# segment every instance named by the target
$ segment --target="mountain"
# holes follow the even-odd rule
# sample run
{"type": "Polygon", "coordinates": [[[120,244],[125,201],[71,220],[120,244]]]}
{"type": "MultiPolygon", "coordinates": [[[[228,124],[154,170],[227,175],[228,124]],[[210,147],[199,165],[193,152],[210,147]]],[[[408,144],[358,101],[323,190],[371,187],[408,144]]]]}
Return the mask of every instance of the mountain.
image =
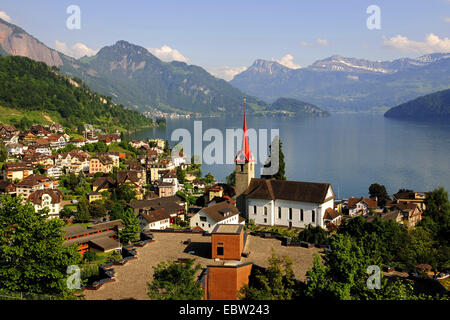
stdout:
{"type": "MultiPolygon", "coordinates": [[[[196,113],[200,115],[237,114],[242,113],[242,101],[247,95],[234,87],[224,80],[216,78],[211,75],[202,68],[182,62],[164,62],[153,55],[145,48],[123,41],[118,41],[116,44],[102,48],[95,56],[67,63],[60,67],[63,73],[72,76],[79,77],[95,90],[113,97],[116,101],[141,111],[148,111],[154,108],[164,111],[183,113],[196,113]]],[[[251,97],[246,97],[251,110],[256,111],[270,107],[264,101],[251,97]]]]}
{"type": "Polygon", "coordinates": [[[7,55],[12,55],[25,56],[36,61],[43,62],[50,66],[59,66],[63,65],[63,58],[61,54],[49,48],[17,26],[0,19],[0,54],[4,56],[7,55]]]}
{"type": "Polygon", "coordinates": [[[430,94],[413,100],[392,108],[385,113],[385,117],[410,117],[414,118],[435,117],[450,117],[450,89],[430,94]]]}
{"type": "Polygon", "coordinates": [[[110,99],[91,91],[88,87],[79,80],[74,80],[58,74],[55,66],[51,67],[42,62],[37,62],[26,57],[12,56],[0,57],[0,105],[3,111],[7,107],[6,113],[16,114],[10,121],[17,121],[19,116],[26,118],[37,112],[45,119],[57,122],[66,127],[77,129],[86,123],[106,127],[110,129],[135,129],[153,125],[153,121],[145,117],[138,112],[126,109],[122,106],[112,103],[110,99]]]}
{"type": "Polygon", "coordinates": [[[407,58],[390,61],[371,61],[362,59],[348,58],[337,55],[315,62],[309,67],[298,69],[290,69],[279,65],[274,69],[274,62],[258,60],[245,71],[235,76],[230,83],[240,89],[268,102],[274,101],[280,97],[287,97],[307,101],[335,112],[346,111],[384,111],[391,107],[431,92],[450,88],[450,53],[438,53],[423,56],[415,59],[407,58]]]}
{"type": "Polygon", "coordinates": [[[321,109],[314,105],[305,102],[290,98],[280,98],[272,104],[272,110],[283,111],[288,112],[286,113],[291,113],[295,116],[306,116],[321,117],[325,117],[330,115],[328,112],[321,109]]]}

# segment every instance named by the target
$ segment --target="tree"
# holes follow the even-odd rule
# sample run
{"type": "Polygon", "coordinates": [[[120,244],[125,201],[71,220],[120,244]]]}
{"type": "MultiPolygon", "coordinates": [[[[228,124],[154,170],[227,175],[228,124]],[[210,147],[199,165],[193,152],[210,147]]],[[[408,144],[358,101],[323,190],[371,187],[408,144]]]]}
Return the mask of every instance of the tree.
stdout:
{"type": "Polygon", "coordinates": [[[76,246],[64,246],[63,232],[64,222],[58,219],[46,219],[47,210],[36,212],[30,203],[22,204],[22,197],[13,197],[3,194],[0,198],[0,280],[1,286],[0,291],[4,290],[8,292],[23,292],[39,294],[44,294],[69,297],[71,293],[67,286],[67,266],[76,265],[81,262],[76,246]]]}
{"type": "Polygon", "coordinates": [[[250,280],[249,285],[245,285],[239,292],[239,298],[247,300],[292,300],[296,295],[296,291],[298,284],[295,278],[292,266],[292,261],[288,256],[278,257],[273,250],[272,255],[268,260],[268,267],[263,271],[257,270],[253,279],[250,280]]]}
{"type": "MultiPolygon", "coordinates": [[[[276,137],[275,137],[271,144],[269,148],[270,157],[268,161],[264,166],[264,169],[269,168],[272,166],[273,159],[276,155],[277,154],[272,154],[272,147],[276,147],[278,144],[278,171],[274,174],[265,174],[261,176],[262,178],[267,179],[285,180],[287,179],[285,175],[285,165],[284,154],[282,150],[282,143],[278,136],[276,137]]],[[[277,162],[276,160],[275,163],[277,162]]]]}
{"type": "Polygon", "coordinates": [[[236,181],[235,177],[236,173],[236,170],[232,170],[234,171],[229,175],[226,178],[226,182],[227,184],[235,187],[236,185],[236,181]]]}
{"type": "Polygon", "coordinates": [[[384,185],[379,185],[381,184],[373,183],[369,188],[369,193],[371,198],[377,198],[378,204],[378,206],[383,207],[384,207],[386,203],[390,198],[388,194],[384,185]]]}
{"type": "Polygon", "coordinates": [[[5,162],[8,156],[7,150],[5,145],[2,142],[0,145],[0,162],[5,162]]]}
{"type": "Polygon", "coordinates": [[[125,183],[116,189],[116,196],[118,200],[123,200],[129,203],[136,198],[137,193],[135,188],[131,185],[127,183],[125,183]]]}
{"type": "Polygon", "coordinates": [[[107,213],[107,209],[106,208],[101,201],[95,201],[89,204],[89,212],[91,217],[97,218],[101,218],[105,217],[107,213]]]}
{"type": "Polygon", "coordinates": [[[194,259],[189,259],[182,263],[169,261],[160,263],[154,268],[153,283],[147,283],[148,287],[148,294],[151,299],[156,300],[201,300],[203,297],[203,289],[200,283],[196,279],[197,274],[202,268],[200,264],[194,265],[195,261],[194,259]]]}
{"type": "Polygon", "coordinates": [[[80,199],[77,205],[77,211],[75,215],[75,220],[78,222],[83,222],[81,223],[89,222],[91,217],[90,214],[89,208],[89,204],[87,200],[85,199],[80,199]]]}
{"type": "Polygon", "coordinates": [[[215,180],[214,176],[210,173],[209,173],[205,175],[204,179],[205,183],[210,184],[214,183],[215,181],[215,180]]]}
{"type": "Polygon", "coordinates": [[[136,240],[141,230],[140,227],[139,220],[136,216],[133,210],[134,209],[128,208],[124,213],[123,217],[122,218],[123,228],[119,233],[119,237],[121,242],[124,243],[129,243],[132,241],[136,240]]]}
{"type": "Polygon", "coordinates": [[[184,170],[179,166],[178,168],[177,166],[176,172],[178,181],[180,184],[184,184],[186,181],[186,174],[185,170],[184,170]]]}

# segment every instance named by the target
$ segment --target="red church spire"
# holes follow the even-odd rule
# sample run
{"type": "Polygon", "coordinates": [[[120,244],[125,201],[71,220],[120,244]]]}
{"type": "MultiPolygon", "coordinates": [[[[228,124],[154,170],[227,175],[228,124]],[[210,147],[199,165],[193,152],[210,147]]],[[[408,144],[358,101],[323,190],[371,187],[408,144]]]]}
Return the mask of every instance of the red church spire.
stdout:
{"type": "Polygon", "coordinates": [[[254,160],[252,152],[250,151],[248,135],[247,129],[246,108],[246,98],[244,98],[244,114],[243,135],[242,149],[236,156],[236,162],[254,162],[254,160]]]}

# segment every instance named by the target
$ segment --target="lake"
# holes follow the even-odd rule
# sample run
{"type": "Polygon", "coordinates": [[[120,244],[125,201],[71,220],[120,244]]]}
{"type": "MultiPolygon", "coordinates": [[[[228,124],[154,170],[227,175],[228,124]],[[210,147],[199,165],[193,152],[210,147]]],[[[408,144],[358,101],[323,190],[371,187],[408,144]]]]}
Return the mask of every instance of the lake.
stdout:
{"type": "MultiPolygon", "coordinates": [[[[340,198],[368,196],[368,188],[373,182],[385,185],[389,194],[396,193],[401,187],[420,191],[429,191],[439,186],[443,186],[450,192],[450,123],[449,119],[421,120],[404,120],[384,118],[383,115],[359,114],[334,114],[327,118],[305,118],[301,119],[259,118],[248,117],[248,128],[261,129],[279,129],[286,166],[286,177],[290,180],[331,183],[336,194],[340,198]]],[[[147,129],[133,133],[127,138],[136,139],[161,138],[169,140],[174,129],[183,128],[188,129],[194,139],[194,119],[168,119],[166,128],[157,128],[147,129]]],[[[242,117],[236,118],[201,118],[203,131],[212,128],[217,128],[225,135],[226,129],[242,128],[243,121],[242,117]]],[[[203,175],[210,172],[220,181],[225,181],[225,177],[233,171],[234,165],[218,164],[202,164],[203,175]]],[[[261,164],[257,163],[255,177],[259,177],[261,164]]],[[[204,148],[212,142],[204,142],[204,148]]],[[[239,140],[236,150],[242,145],[239,140]]],[[[177,142],[170,142],[172,147],[177,142]]]]}

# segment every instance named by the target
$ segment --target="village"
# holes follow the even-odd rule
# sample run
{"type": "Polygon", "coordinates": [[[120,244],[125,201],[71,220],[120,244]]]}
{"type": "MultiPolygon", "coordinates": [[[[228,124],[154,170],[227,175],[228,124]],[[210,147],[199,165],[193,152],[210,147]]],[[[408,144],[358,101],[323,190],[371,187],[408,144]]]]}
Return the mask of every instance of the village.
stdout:
{"type": "Polygon", "coordinates": [[[167,260],[182,260],[193,256],[205,267],[201,277],[207,299],[237,299],[236,291],[248,282],[253,267],[265,267],[273,250],[289,255],[294,262],[294,271],[297,278],[304,279],[307,270],[312,266],[314,254],[328,247],[304,242],[296,245],[293,241],[303,230],[313,227],[333,233],[345,219],[360,216],[369,222],[378,217],[413,228],[422,218],[426,193],[404,189],[393,195],[391,200],[381,204],[378,198],[367,198],[359,195],[346,199],[337,199],[331,184],[323,183],[272,179],[266,176],[259,178],[255,177],[255,166],[246,131],[246,119],[244,115],[244,133],[241,151],[236,156],[235,185],[217,182],[210,173],[203,176],[200,165],[190,163],[183,155],[173,156],[166,140],[158,139],[125,141],[120,133],[105,133],[86,124],[81,136],[66,133],[63,127],[57,124],[32,126],[27,130],[19,130],[11,125],[0,125],[0,137],[4,158],[1,167],[0,193],[22,198],[24,203],[31,203],[36,211],[45,210],[48,219],[62,219],[65,223],[65,245],[77,244],[79,253],[91,263],[96,262],[98,266],[120,252],[124,258],[123,248],[147,238],[145,248],[138,248],[138,260],[119,267],[113,284],[94,285],[84,291],[88,299],[146,298],[145,280],[137,284],[135,279],[144,278],[150,281],[153,272],[149,266],[167,260]],[[139,222],[140,239],[121,239],[119,233],[124,227],[123,216],[132,211],[139,222]]]}

